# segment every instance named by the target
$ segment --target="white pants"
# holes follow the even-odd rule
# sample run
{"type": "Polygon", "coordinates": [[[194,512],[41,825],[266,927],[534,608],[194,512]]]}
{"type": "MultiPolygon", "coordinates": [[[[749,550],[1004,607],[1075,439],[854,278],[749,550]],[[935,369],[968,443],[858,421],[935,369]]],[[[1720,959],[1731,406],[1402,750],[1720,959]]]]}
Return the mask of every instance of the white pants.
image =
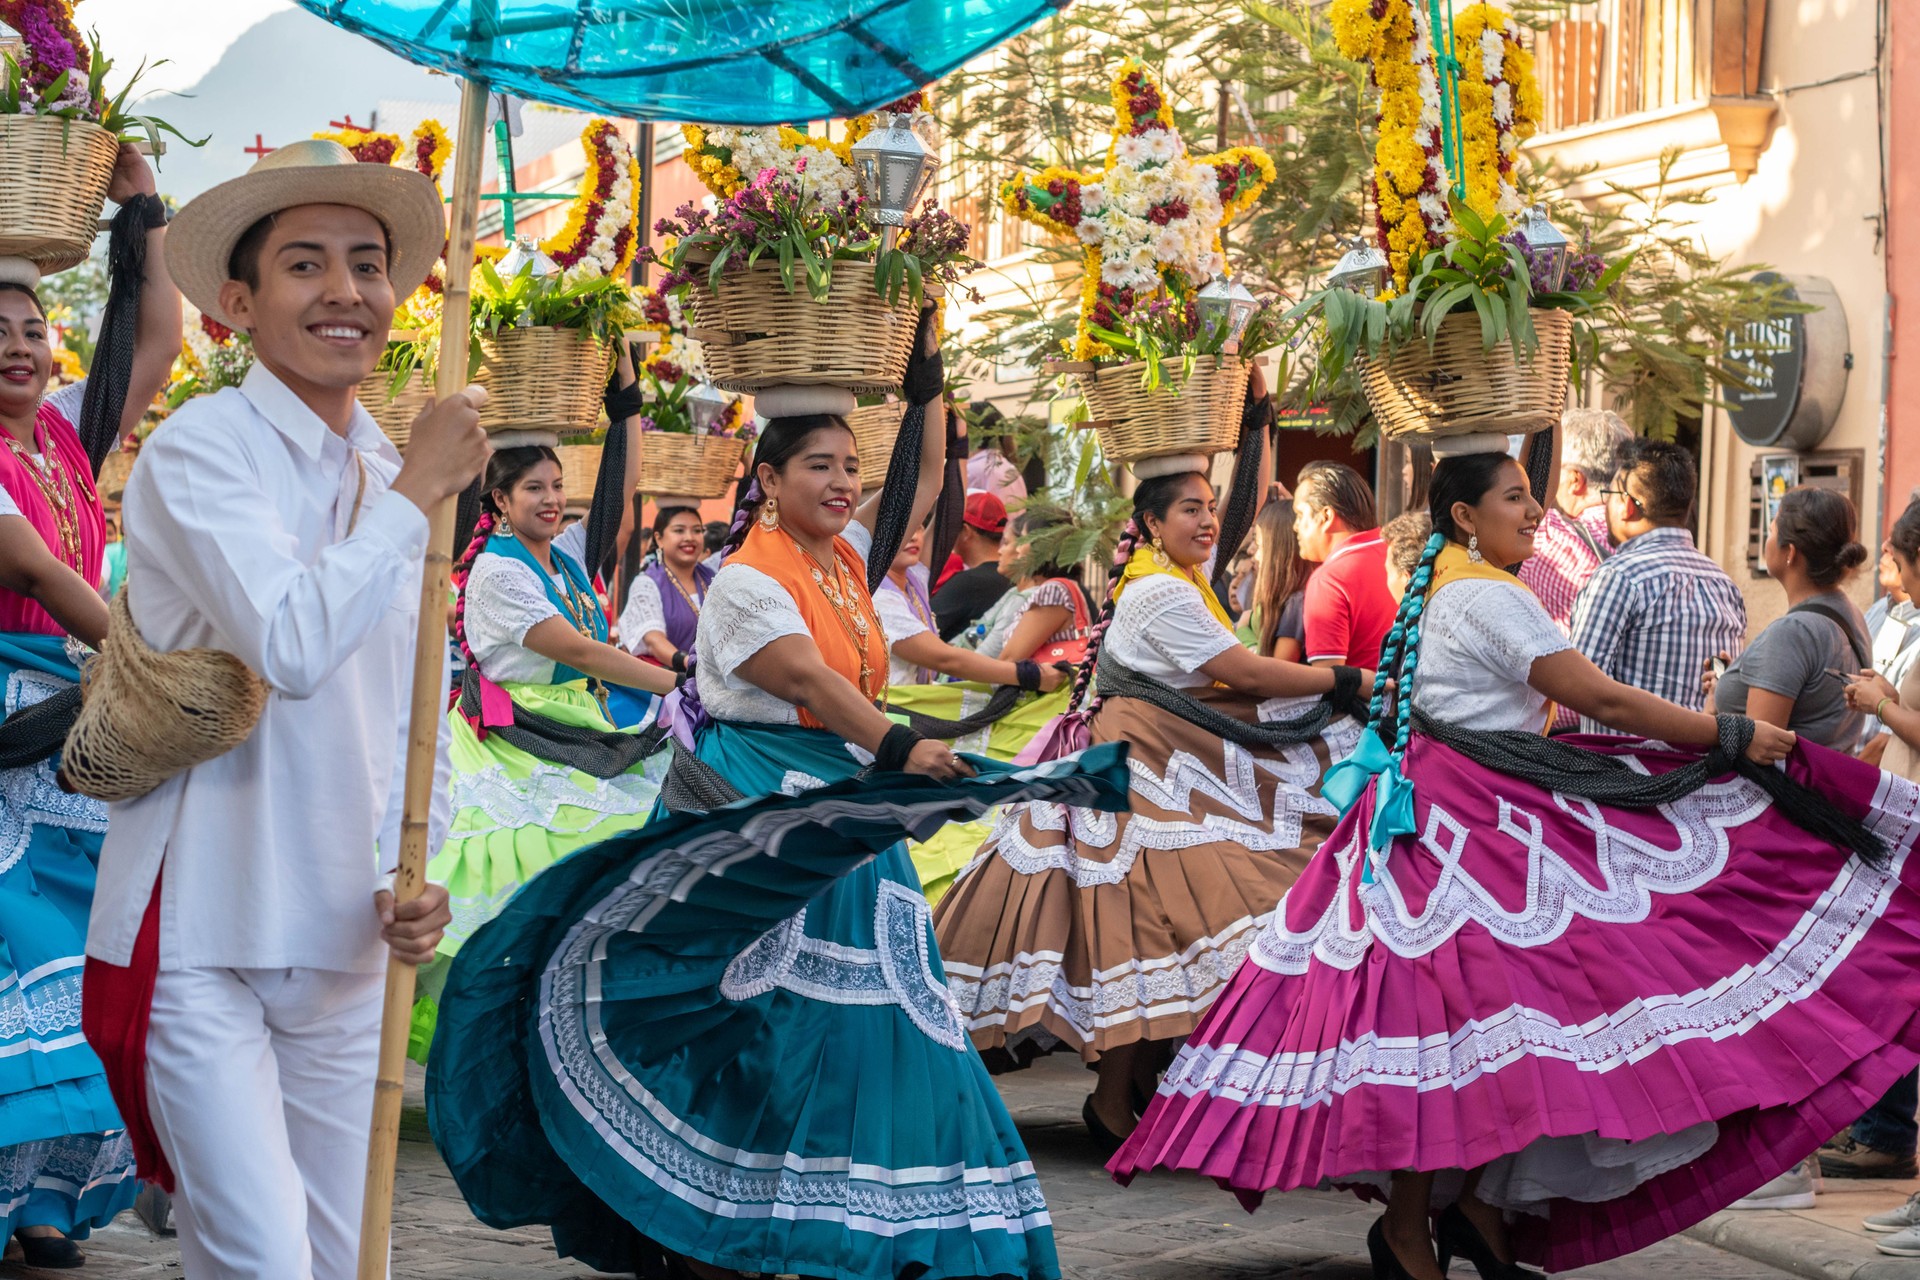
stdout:
{"type": "Polygon", "coordinates": [[[176,1175],[175,1217],[186,1280],[351,1280],[355,1274],[384,977],[309,969],[256,970],[186,969],[158,973],[149,1030],[147,1091],[158,1139],[176,1175]]]}

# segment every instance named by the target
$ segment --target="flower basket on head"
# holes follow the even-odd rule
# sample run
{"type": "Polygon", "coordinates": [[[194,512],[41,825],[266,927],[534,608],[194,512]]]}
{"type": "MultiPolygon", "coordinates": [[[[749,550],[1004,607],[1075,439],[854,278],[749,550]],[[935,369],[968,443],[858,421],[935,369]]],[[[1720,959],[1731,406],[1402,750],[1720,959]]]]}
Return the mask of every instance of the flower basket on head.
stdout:
{"type": "Polygon", "coordinates": [[[411,425],[420,412],[432,402],[433,396],[421,372],[415,369],[396,393],[393,388],[394,372],[377,368],[359,385],[358,400],[397,449],[404,451],[410,439],[411,425]]]}
{"type": "Polygon", "coordinates": [[[45,275],[69,269],[86,259],[94,241],[118,152],[118,137],[95,123],[44,116],[0,115],[0,256],[27,258],[45,275]]]}
{"type": "Polygon", "coordinates": [[[855,437],[862,489],[869,490],[880,487],[885,483],[894,446],[902,424],[906,407],[903,401],[858,407],[845,417],[855,437]]]}
{"type": "Polygon", "coordinates": [[[480,414],[480,425],[493,437],[496,448],[516,444],[557,444],[561,435],[583,434],[594,430],[602,415],[602,402],[614,355],[611,345],[586,329],[538,326],[530,328],[504,327],[494,334],[483,334],[477,339],[484,363],[474,380],[488,390],[488,399],[480,414]]]}
{"type": "Polygon", "coordinates": [[[738,436],[643,430],[639,435],[641,452],[640,487],[643,492],[707,499],[723,496],[736,479],[747,442],[738,436]]]}
{"type": "Polygon", "coordinates": [[[1191,454],[1208,455],[1238,447],[1243,407],[1251,366],[1236,355],[1197,356],[1189,373],[1172,361],[1162,366],[1162,385],[1151,389],[1142,386],[1146,362],[1092,365],[1079,362],[1062,368],[1074,373],[1106,457],[1126,464],[1147,458],[1191,454]]]}
{"type": "Polygon", "coordinates": [[[687,292],[694,337],[701,343],[707,368],[715,384],[732,392],[755,393],[777,385],[826,385],[846,388],[859,395],[895,390],[901,385],[917,324],[918,305],[904,293],[892,304],[875,292],[870,269],[854,262],[832,276],[824,301],[816,301],[805,288],[789,292],[776,265],[762,263],[743,271],[722,275],[715,290],[696,285],[687,292]]]}
{"type": "Polygon", "coordinates": [[[1519,359],[1507,338],[1485,349],[1480,321],[1472,311],[1450,314],[1441,322],[1432,346],[1416,341],[1372,361],[1363,356],[1356,361],[1362,387],[1380,430],[1388,436],[1432,439],[1471,434],[1526,434],[1555,427],[1560,421],[1568,392],[1573,316],[1563,309],[1535,309],[1531,317],[1537,345],[1531,359],[1519,359]]]}

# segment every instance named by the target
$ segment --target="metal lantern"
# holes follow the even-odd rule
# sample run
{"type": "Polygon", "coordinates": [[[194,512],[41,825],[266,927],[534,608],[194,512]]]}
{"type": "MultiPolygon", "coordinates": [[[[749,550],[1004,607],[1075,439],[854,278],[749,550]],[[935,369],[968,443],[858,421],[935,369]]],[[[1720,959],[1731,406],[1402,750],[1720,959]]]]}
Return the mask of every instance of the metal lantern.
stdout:
{"type": "Polygon", "coordinates": [[[8,25],[0,22],[0,53],[17,62],[24,61],[25,42],[21,35],[8,25]]]}
{"type": "Polygon", "coordinates": [[[898,113],[880,115],[874,129],[851,147],[851,157],[863,195],[870,204],[869,215],[875,223],[891,228],[902,226],[931,181],[938,164],[935,152],[909,127],[910,117],[898,113]]]}
{"type": "Polygon", "coordinates": [[[683,402],[687,409],[695,434],[710,434],[720,421],[731,398],[702,376],[687,393],[683,402]]]}
{"type": "Polygon", "coordinates": [[[1217,331],[1224,319],[1227,324],[1227,339],[1237,343],[1258,306],[1257,300],[1246,288],[1222,275],[1214,278],[1197,293],[1195,300],[1197,308],[1208,332],[1217,331]]]}
{"type": "MultiPolygon", "coordinates": [[[[541,250],[536,240],[526,235],[519,235],[497,264],[496,271],[506,281],[525,274],[535,281],[560,275],[562,268],[541,250]]],[[[516,328],[528,329],[533,327],[531,307],[523,307],[515,323],[516,328]]]]}
{"type": "Polygon", "coordinates": [[[1383,290],[1389,277],[1390,267],[1388,256],[1363,236],[1355,236],[1348,244],[1346,251],[1325,281],[1329,287],[1346,289],[1366,297],[1374,297],[1383,290]]]}
{"type": "Polygon", "coordinates": [[[1519,229],[1539,270],[1535,273],[1543,282],[1547,293],[1559,289],[1564,280],[1570,254],[1570,240],[1549,221],[1545,205],[1535,204],[1527,209],[1522,218],[1519,229]]]}

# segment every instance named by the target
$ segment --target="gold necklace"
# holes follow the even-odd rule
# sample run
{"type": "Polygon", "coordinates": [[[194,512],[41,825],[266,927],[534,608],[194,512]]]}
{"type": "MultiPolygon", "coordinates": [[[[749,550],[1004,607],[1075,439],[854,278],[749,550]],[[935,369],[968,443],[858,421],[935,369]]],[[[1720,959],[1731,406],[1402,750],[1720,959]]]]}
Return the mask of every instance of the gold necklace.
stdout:
{"type": "Polygon", "coordinates": [[[696,616],[700,616],[701,600],[695,598],[681,582],[673,569],[662,560],[661,566],[665,574],[696,616]]]}
{"type": "Polygon", "coordinates": [[[859,688],[863,697],[870,701],[877,701],[878,693],[872,682],[873,671],[868,652],[867,640],[875,623],[858,604],[858,597],[846,583],[844,566],[836,555],[831,580],[826,569],[816,556],[789,533],[788,538],[810,563],[811,576],[832,608],[833,614],[857,652],[860,664],[859,688]]]}
{"type": "Polygon", "coordinates": [[[47,470],[43,468],[9,431],[4,433],[7,445],[35,483],[53,516],[60,539],[62,552],[67,564],[77,570],[82,564],[81,545],[77,514],[70,496],[65,470],[51,451],[44,453],[47,470]]]}

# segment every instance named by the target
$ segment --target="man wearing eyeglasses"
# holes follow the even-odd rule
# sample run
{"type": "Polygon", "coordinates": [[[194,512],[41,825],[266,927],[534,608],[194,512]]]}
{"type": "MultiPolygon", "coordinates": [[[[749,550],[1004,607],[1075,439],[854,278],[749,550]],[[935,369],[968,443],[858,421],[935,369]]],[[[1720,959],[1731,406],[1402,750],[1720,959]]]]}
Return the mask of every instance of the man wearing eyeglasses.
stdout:
{"type": "MultiPolygon", "coordinates": [[[[1636,439],[1623,446],[1611,485],[1601,490],[1614,552],[1597,568],[1576,600],[1572,620],[1572,644],[1611,677],[1697,711],[1705,708],[1700,672],[1712,658],[1738,653],[1744,642],[1747,622],[1743,596],[1724,570],[1696,549],[1690,527],[1697,486],[1697,471],[1692,455],[1675,443],[1636,439]]],[[[1582,717],[1581,732],[1609,732],[1602,725],[1582,717]]]]}

